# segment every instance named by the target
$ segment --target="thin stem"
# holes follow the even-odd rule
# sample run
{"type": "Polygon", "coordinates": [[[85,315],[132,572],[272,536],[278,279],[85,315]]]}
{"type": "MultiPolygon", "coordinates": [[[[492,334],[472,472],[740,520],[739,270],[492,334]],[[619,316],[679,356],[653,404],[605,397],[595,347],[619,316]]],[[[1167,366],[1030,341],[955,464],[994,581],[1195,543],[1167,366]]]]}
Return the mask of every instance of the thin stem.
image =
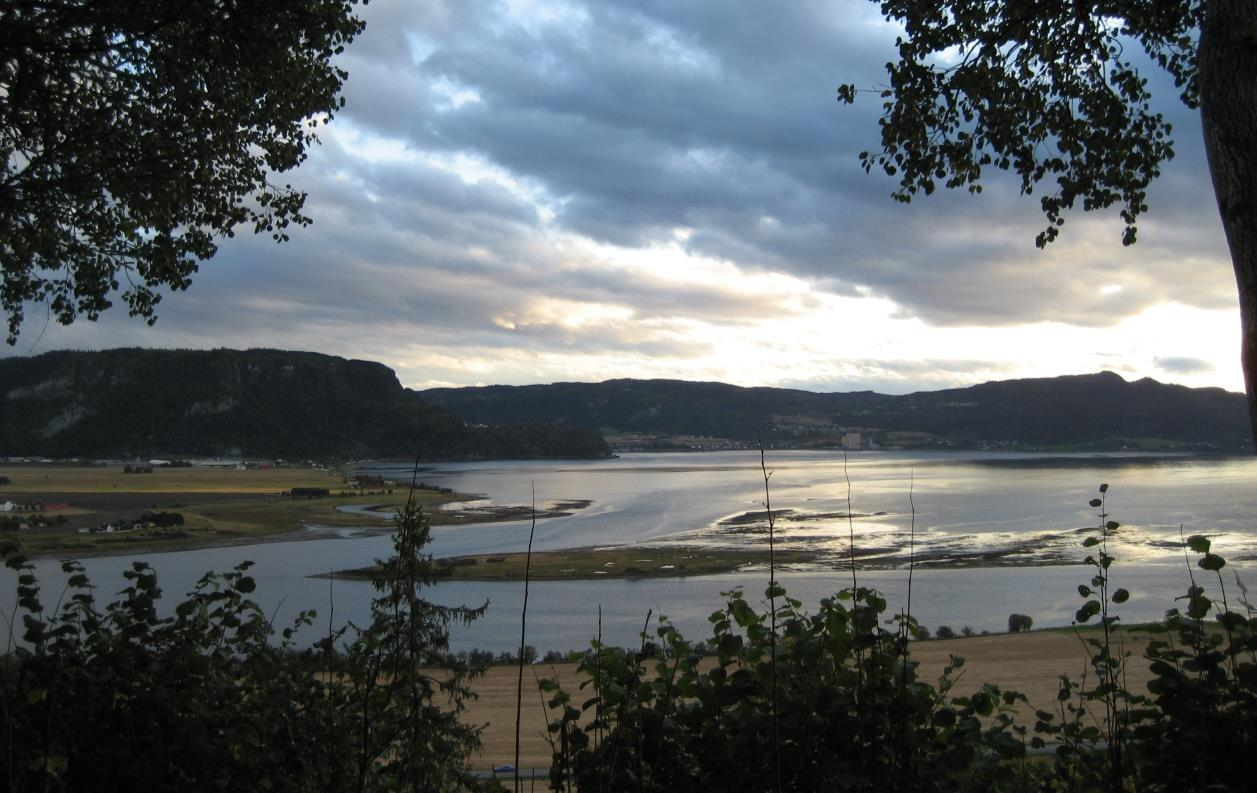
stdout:
{"type": "MultiPolygon", "coordinates": [[[[595,743],[594,752],[598,753],[603,742],[602,733],[602,709],[603,699],[601,669],[601,661],[603,652],[602,639],[602,607],[600,602],[598,606],[597,637],[595,649],[595,708],[595,743]]],[[[603,791],[603,780],[600,772],[598,776],[599,793],[603,791]]]]}
{"type": "Polygon", "coordinates": [[[764,502],[767,516],[769,535],[769,556],[770,578],[768,591],[770,603],[770,664],[771,686],[771,712],[776,790],[780,793],[782,787],[778,711],[777,644],[777,617],[775,601],[777,587],[775,579],[775,527],[771,504],[769,481],[772,473],[766,468],[765,449],[761,438],[759,443],[761,459],[761,468],[764,484],[765,498],[764,502]]]}
{"type": "Polygon", "coordinates": [[[852,585],[853,605],[858,586],[854,537],[854,529],[852,511],[852,486],[848,468],[848,458],[847,451],[844,447],[843,454],[843,470],[847,492],[846,498],[847,506],[847,517],[849,533],[849,554],[852,585]]]}
{"type": "MultiPolygon", "coordinates": [[[[898,648],[900,669],[899,682],[899,695],[902,699],[906,694],[908,671],[908,657],[909,625],[911,616],[912,580],[915,558],[914,544],[915,534],[915,507],[913,495],[914,485],[914,469],[910,469],[910,478],[909,497],[911,517],[910,522],[909,554],[910,558],[905,609],[901,613],[899,625],[899,644],[898,648]]],[[[907,742],[908,723],[906,714],[901,718],[899,738],[900,742],[900,751],[896,753],[894,760],[898,771],[900,760],[907,764],[910,755],[904,750],[907,742]]]]}
{"type": "Polygon", "coordinates": [[[910,618],[912,611],[912,591],[913,575],[915,564],[915,519],[916,515],[914,499],[914,489],[915,469],[910,469],[910,477],[909,498],[911,515],[910,522],[909,555],[909,570],[907,584],[906,607],[907,616],[910,618]]]}
{"type": "Polygon", "coordinates": [[[514,790],[518,793],[520,789],[520,739],[522,712],[522,693],[525,658],[526,624],[530,573],[531,555],[536,523],[535,492],[535,482],[531,489],[531,521],[527,551],[524,584],[524,593],[521,620],[521,634],[518,658],[517,709],[515,731],[514,780],[514,790]]]}

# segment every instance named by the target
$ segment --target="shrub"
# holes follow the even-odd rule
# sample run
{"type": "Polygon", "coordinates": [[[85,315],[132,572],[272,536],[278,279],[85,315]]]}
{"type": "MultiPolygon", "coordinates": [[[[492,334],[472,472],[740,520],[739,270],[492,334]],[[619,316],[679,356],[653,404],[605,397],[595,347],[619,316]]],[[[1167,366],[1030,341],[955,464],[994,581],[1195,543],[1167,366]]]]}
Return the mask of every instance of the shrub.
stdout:
{"type": "Polygon", "coordinates": [[[953,689],[963,659],[954,656],[937,687],[920,680],[906,652],[908,636],[916,633],[916,624],[907,614],[894,617],[900,630],[892,632],[880,627],[886,601],[867,588],[849,589],[821,602],[818,613],[807,614],[777,586],[777,655],[771,653],[770,615],[753,610],[739,589],[727,594],[725,607],[711,615],[715,665],[699,668],[700,655],[665,618],[653,634],[660,640],[653,655],[647,652],[647,635],[636,653],[593,644],[593,653],[579,665],[588,691],[579,707],[554,681],[542,681],[556,717],[550,727],[556,749],[550,777],[555,789],[618,791],[814,790],[1000,790],[1013,773],[1000,759],[1022,757],[1024,746],[1006,711],[1022,698],[986,684],[961,697],[953,689]]]}
{"type": "Polygon", "coordinates": [[[0,660],[0,749],[4,757],[4,791],[270,790],[275,791],[442,791],[475,786],[466,758],[477,745],[477,730],[460,723],[469,670],[447,653],[448,625],[478,617],[482,610],[430,605],[417,595],[432,579],[431,558],[421,552],[428,539],[427,522],[412,501],[398,516],[393,557],[380,564],[369,625],[328,635],[317,650],[297,651],[291,643],[297,627],[311,624],[315,612],[302,612],[294,625],[277,635],[266,615],[248,597],[255,587],[247,561],[225,574],[207,573],[171,617],[158,617],[159,588],[156,573],[140,561],[124,574],[128,583],[117,599],[99,608],[81,564],[64,562],[69,578],[64,604],[47,611],[32,566],[10,545],[2,549],[7,566],[18,572],[18,605],[24,629],[21,645],[0,660]]]}
{"type": "Polygon", "coordinates": [[[1131,597],[1125,589],[1112,587],[1113,558],[1108,551],[1108,542],[1121,525],[1108,519],[1105,501],[1107,485],[1100,486],[1101,497],[1091,501],[1099,519],[1096,531],[1083,542],[1093,574],[1088,583],[1077,587],[1085,602],[1075,615],[1080,624],[1099,616],[1100,635],[1084,638],[1093,679],[1075,682],[1063,677],[1055,713],[1037,711],[1035,745],[1043,746],[1045,737],[1057,744],[1054,773],[1057,788],[1158,791],[1249,791],[1257,768],[1251,748],[1257,744],[1257,621],[1252,608],[1243,598],[1244,615],[1232,610],[1221,573],[1226,561],[1212,551],[1210,540],[1198,535],[1183,540],[1185,558],[1189,550],[1200,555],[1195,566],[1217,578],[1219,598],[1211,598],[1188,562],[1190,585],[1185,596],[1186,610],[1168,609],[1164,623],[1142,629],[1154,635],[1144,651],[1153,676],[1146,693],[1127,690],[1125,670],[1131,655],[1114,635],[1119,617],[1110,611],[1131,597]]]}

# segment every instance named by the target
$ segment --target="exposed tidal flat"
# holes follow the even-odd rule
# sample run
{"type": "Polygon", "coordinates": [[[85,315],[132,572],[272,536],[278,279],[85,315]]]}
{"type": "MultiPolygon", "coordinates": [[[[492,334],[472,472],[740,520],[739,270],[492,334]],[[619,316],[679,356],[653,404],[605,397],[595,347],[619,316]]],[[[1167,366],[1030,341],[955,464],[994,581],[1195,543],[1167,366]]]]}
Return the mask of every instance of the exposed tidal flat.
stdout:
{"type": "MultiPolygon", "coordinates": [[[[785,556],[779,576],[792,595],[811,604],[850,584],[848,537],[854,534],[859,581],[884,591],[894,608],[905,603],[909,551],[918,558],[912,593],[912,610],[924,625],[1003,631],[1009,612],[1029,614],[1038,626],[1068,625],[1078,604],[1076,586],[1090,575],[1080,561],[1082,531],[1098,522],[1088,503],[1101,482],[1109,482],[1108,511],[1122,525],[1114,539],[1114,581],[1133,595],[1118,612],[1126,622],[1157,619],[1188,584],[1178,532],[1210,534],[1217,552],[1245,579],[1257,556],[1257,459],[1176,456],[869,452],[856,454],[777,451],[768,456],[775,536],[785,556]]],[[[630,555],[638,569],[673,564],[671,577],[609,576],[535,582],[530,593],[528,643],[545,650],[583,647],[594,634],[601,605],[605,640],[632,643],[649,612],[666,614],[695,638],[707,634],[706,616],[721,603],[720,593],[741,585],[756,602],[768,580],[762,563],[715,575],[676,574],[676,555],[763,553],[768,542],[758,453],[723,453],[632,455],[604,461],[474,463],[429,465],[420,474],[423,481],[465,493],[484,493],[483,509],[528,504],[534,488],[539,502],[589,501],[585,508],[537,520],[535,551],[614,548],[630,555]]],[[[253,560],[257,599],[282,625],[301,609],[316,608],[321,617],[303,636],[312,640],[328,630],[327,620],[363,623],[372,589],[364,581],[309,576],[367,566],[390,552],[390,537],[380,532],[343,536],[314,527],[311,540],[143,555],[158,570],[168,608],[206,571],[253,560]]],[[[434,586],[431,597],[444,603],[491,604],[485,619],[454,631],[454,646],[507,650],[517,643],[522,587],[518,581],[449,580],[434,586]]],[[[434,526],[430,550],[439,557],[507,555],[525,550],[530,525],[526,522],[434,526]]],[[[106,556],[86,562],[100,598],[120,589],[131,556],[106,556]]],[[[50,603],[64,581],[53,561],[40,561],[39,569],[50,603]]],[[[13,613],[13,573],[5,570],[0,600],[7,616],[13,613]]],[[[378,469],[402,479],[400,467],[378,469]]]]}

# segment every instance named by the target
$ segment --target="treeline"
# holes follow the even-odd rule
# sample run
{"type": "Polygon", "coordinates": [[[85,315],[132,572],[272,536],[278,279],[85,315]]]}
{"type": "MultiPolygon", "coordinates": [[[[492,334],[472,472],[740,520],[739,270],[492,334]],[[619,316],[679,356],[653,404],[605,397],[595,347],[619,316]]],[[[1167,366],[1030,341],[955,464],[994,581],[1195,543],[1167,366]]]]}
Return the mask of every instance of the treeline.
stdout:
{"type": "Polygon", "coordinates": [[[211,351],[118,349],[99,352],[52,352],[33,357],[0,360],[0,380],[6,387],[0,398],[0,447],[14,454],[50,456],[147,457],[155,455],[256,456],[295,459],[335,459],[377,457],[448,459],[598,457],[610,454],[605,441],[595,431],[547,425],[492,427],[472,426],[448,408],[437,407],[401,385],[392,371],[383,365],[317,354],[271,350],[211,351]]]}
{"type": "Polygon", "coordinates": [[[956,447],[990,441],[1024,445],[1089,444],[1097,448],[1120,448],[1127,439],[1154,438],[1218,449],[1253,451],[1245,396],[1215,388],[1188,388],[1145,379],[1129,383],[1115,373],[990,382],[970,387],[892,396],[873,392],[821,393],[779,388],[745,388],[721,383],[622,379],[603,382],[431,389],[420,393],[436,404],[450,408],[471,421],[493,424],[552,422],[568,426],[612,429],[623,432],[710,436],[741,441],[801,442],[813,437],[831,437],[845,429],[928,434],[956,447]]]}

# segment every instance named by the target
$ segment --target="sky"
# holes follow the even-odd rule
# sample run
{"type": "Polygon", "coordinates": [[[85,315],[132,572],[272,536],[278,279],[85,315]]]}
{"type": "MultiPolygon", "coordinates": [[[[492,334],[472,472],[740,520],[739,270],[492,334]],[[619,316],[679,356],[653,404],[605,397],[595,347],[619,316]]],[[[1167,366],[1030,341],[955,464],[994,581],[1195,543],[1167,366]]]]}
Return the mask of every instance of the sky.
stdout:
{"type": "Polygon", "coordinates": [[[861,169],[858,153],[877,146],[880,100],[866,93],[851,107],[835,101],[839,83],[882,87],[897,31],[868,0],[761,2],[470,0],[374,0],[358,10],[368,27],[344,54],[346,108],[323,130],[305,165],[280,179],[309,192],[306,211],[315,221],[278,246],[265,235],[227,240],[185,291],[164,297],[155,327],[127,317],[123,303],[97,321],[61,327],[33,307],[17,344],[0,355],[117,347],[301,349],[384,362],[409,388],[661,377],[834,391],[913,392],[996,380],[1112,370],[1124,376],[1242,391],[1236,287],[1208,177],[1198,121],[1156,71],[1149,72],[1160,109],[1174,124],[1177,153],[1151,191],[1136,246],[1123,247],[1117,213],[1070,214],[1060,239],[1042,252],[1033,243],[1044,222],[1035,197],[1021,197],[1012,179],[992,177],[979,197],[946,190],[905,205],[892,201],[893,179],[861,169]]]}

